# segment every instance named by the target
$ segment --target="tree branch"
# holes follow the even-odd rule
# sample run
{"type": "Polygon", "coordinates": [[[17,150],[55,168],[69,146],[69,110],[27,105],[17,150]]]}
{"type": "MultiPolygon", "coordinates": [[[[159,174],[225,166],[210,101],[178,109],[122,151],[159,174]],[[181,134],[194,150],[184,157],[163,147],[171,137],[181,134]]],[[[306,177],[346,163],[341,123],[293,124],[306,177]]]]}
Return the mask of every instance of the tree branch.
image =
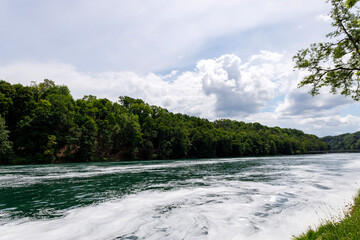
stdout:
{"type": "Polygon", "coordinates": [[[347,30],[343,24],[342,20],[336,18],[337,21],[339,25],[346,35],[351,42],[354,47],[355,48],[358,55],[360,56],[360,51],[358,50],[360,50],[358,46],[357,45],[356,41],[353,37],[347,30]]]}

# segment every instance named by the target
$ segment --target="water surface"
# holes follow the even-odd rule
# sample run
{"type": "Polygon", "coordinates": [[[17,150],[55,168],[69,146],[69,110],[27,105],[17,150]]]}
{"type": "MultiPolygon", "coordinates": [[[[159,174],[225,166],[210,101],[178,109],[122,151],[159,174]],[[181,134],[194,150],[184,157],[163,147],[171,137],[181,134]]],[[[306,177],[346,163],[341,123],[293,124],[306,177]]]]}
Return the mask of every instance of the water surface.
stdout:
{"type": "Polygon", "coordinates": [[[340,212],[345,203],[350,202],[358,188],[360,165],[360,154],[330,154],[326,155],[313,155],[224,159],[178,160],[138,162],[100,163],[15,166],[0,166],[0,239],[156,239],[288,239],[293,235],[305,230],[311,224],[319,224],[319,218],[340,212]]]}

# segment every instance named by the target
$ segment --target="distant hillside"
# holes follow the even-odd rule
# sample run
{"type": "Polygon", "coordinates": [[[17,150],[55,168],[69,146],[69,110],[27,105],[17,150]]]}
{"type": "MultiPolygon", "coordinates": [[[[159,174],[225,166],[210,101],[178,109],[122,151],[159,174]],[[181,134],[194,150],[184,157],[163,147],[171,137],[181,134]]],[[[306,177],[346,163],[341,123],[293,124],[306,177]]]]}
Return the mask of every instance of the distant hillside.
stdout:
{"type": "Polygon", "coordinates": [[[357,133],[352,133],[344,134],[336,136],[331,136],[323,137],[322,140],[328,143],[331,150],[360,150],[360,132],[355,132],[357,133]]]}
{"type": "Polygon", "coordinates": [[[223,119],[212,122],[204,119],[183,114],[174,114],[163,108],[149,105],[142,100],[123,96],[119,97],[119,101],[114,103],[106,99],[99,99],[94,96],[86,96],[81,99],[74,100],[66,86],[59,86],[49,79],[44,82],[27,86],[0,81],[0,164],[12,164],[103,161],[199,158],[255,156],[283,154],[300,154],[309,151],[323,150],[328,148],[327,143],[315,136],[306,134],[299,130],[274,127],[270,128],[257,123],[248,123],[223,119]]]}

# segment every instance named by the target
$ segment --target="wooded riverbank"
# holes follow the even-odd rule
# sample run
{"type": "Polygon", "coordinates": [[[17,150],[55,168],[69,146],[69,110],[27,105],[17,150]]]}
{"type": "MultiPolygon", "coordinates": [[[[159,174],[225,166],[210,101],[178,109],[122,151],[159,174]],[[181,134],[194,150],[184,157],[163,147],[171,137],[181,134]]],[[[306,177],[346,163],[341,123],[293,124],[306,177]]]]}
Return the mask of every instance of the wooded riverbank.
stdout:
{"type": "Polygon", "coordinates": [[[110,161],[133,160],[172,159],[230,157],[301,154],[310,151],[324,150],[328,149],[328,144],[314,135],[306,134],[300,130],[276,127],[270,127],[264,126],[259,123],[249,123],[224,119],[213,121],[178,113],[173,113],[159,106],[152,106],[140,99],[135,99],[125,96],[119,97],[119,102],[112,102],[107,99],[99,99],[94,96],[85,96],[81,99],[74,100],[67,87],[56,85],[52,80],[44,80],[44,82],[27,86],[0,81],[0,136],[1,140],[0,164],[18,164],[68,162],[110,161]]]}

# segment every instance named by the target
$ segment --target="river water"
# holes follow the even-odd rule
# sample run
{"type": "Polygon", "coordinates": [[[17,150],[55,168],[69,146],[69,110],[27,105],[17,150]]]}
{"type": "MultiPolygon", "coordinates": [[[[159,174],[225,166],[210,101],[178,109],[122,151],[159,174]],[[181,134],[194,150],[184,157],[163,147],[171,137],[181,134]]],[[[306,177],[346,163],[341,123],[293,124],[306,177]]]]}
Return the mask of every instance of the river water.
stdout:
{"type": "Polygon", "coordinates": [[[147,239],[290,239],[292,235],[306,230],[309,225],[316,225],[324,218],[339,215],[346,203],[350,203],[359,188],[360,174],[360,154],[330,154],[326,155],[312,155],[246,158],[129,162],[17,166],[0,166],[0,240],[60,239],[126,239],[130,240],[147,239]]]}

